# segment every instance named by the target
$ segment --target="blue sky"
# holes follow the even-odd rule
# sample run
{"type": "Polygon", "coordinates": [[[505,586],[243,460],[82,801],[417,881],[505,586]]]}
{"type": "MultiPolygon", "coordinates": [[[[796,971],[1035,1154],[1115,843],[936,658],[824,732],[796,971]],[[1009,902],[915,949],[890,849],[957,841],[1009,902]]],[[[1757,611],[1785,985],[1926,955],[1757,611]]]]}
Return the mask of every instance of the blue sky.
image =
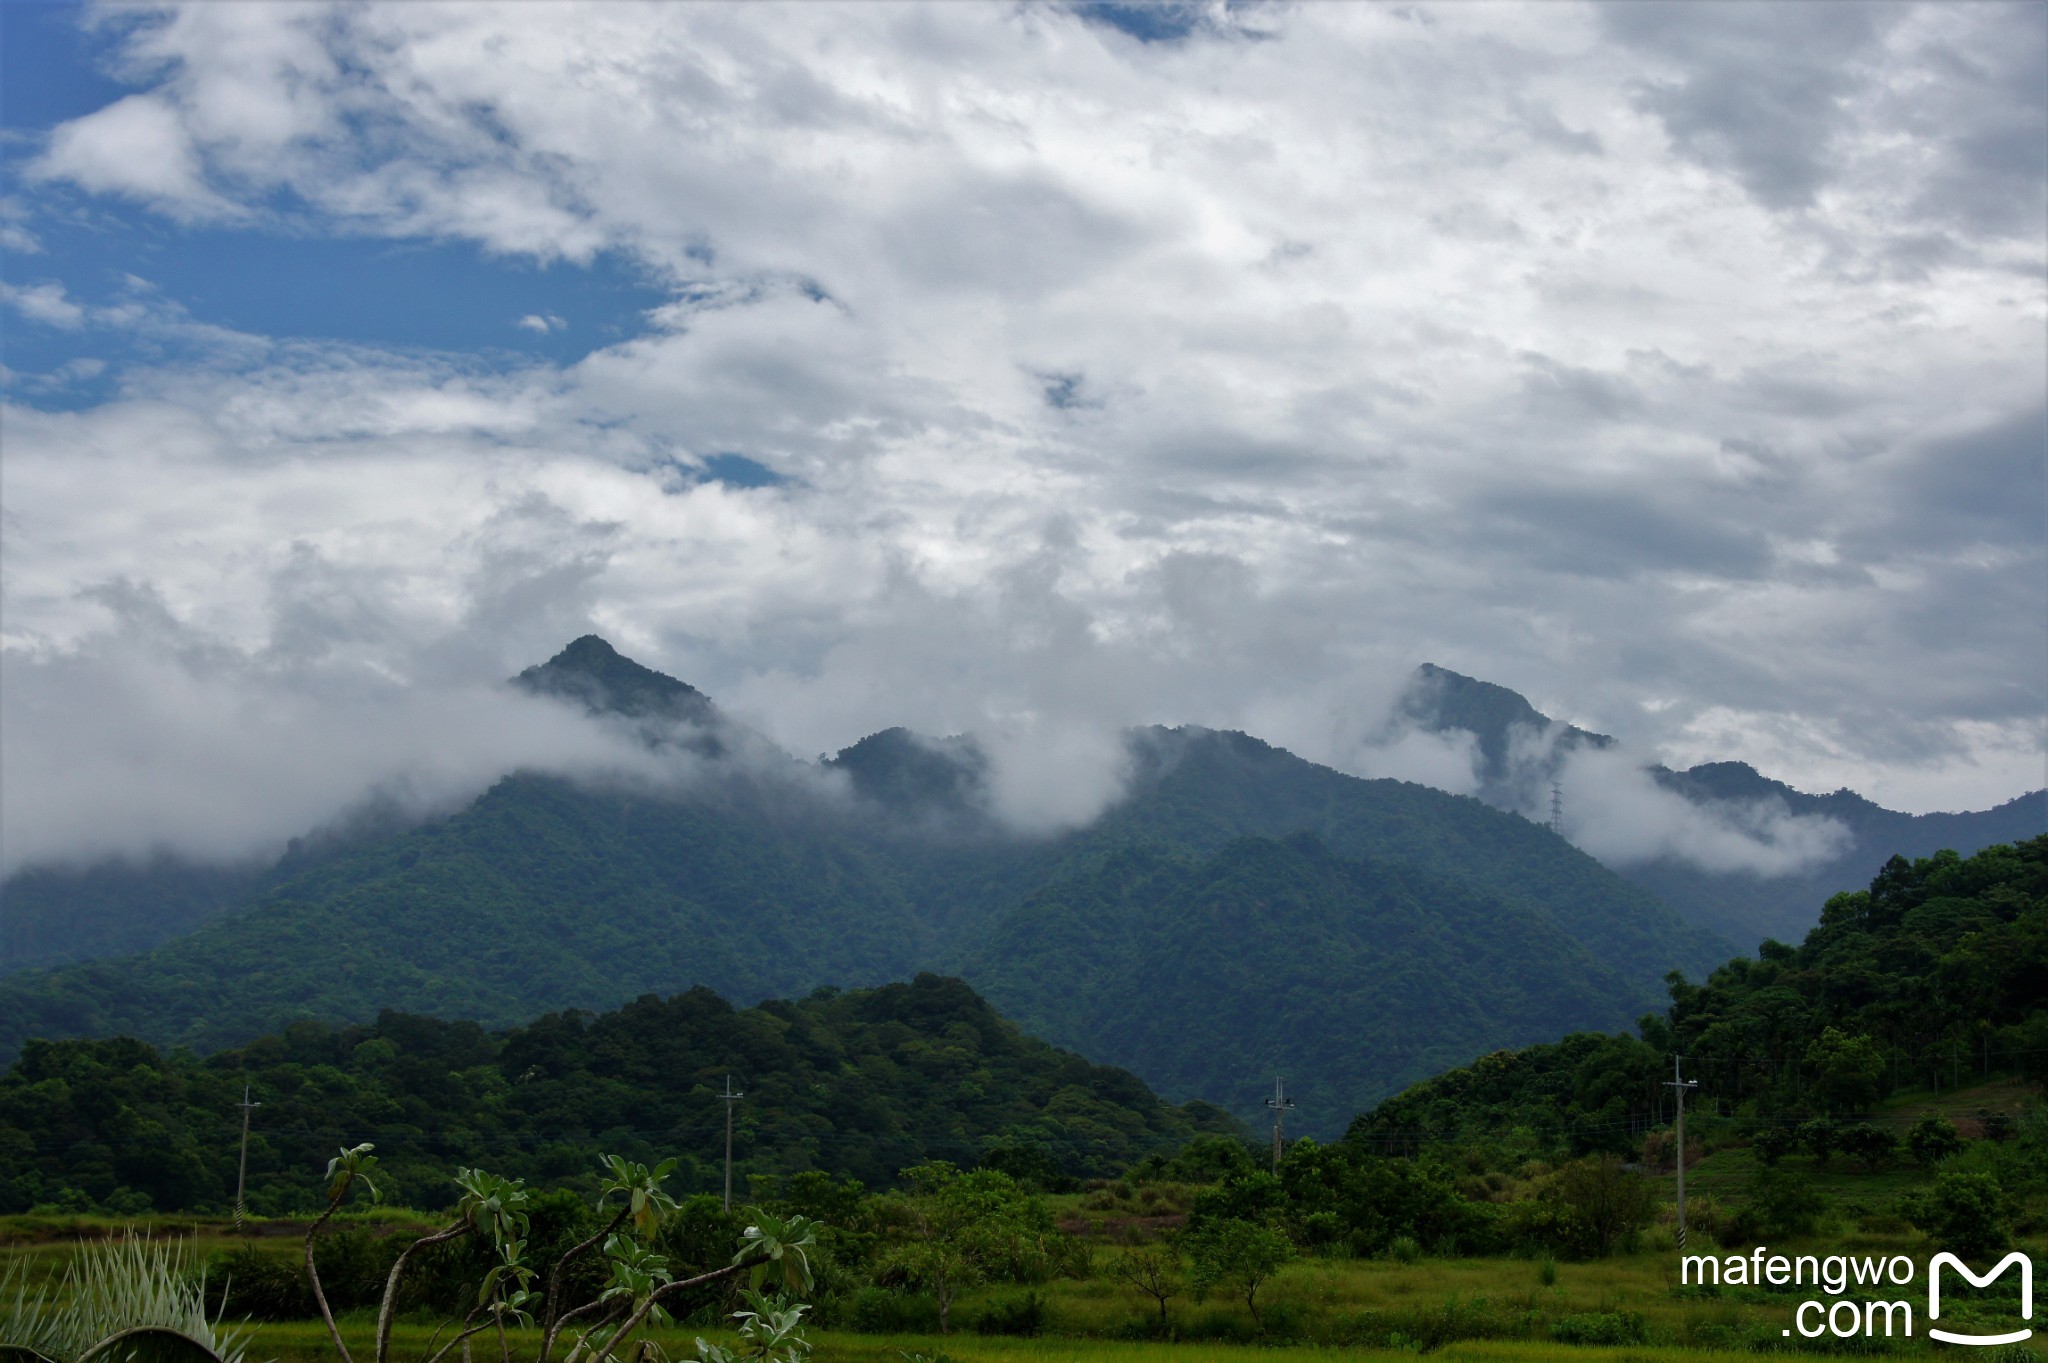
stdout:
{"type": "MultiPolygon", "coordinates": [[[[275,214],[252,227],[179,224],[136,205],[75,192],[60,184],[39,189],[34,232],[40,251],[11,258],[6,277],[17,286],[61,281],[69,298],[86,307],[110,307],[137,294],[136,279],[193,321],[254,336],[472,354],[488,365],[513,366],[532,359],[564,364],[638,331],[642,312],[667,298],[635,262],[611,252],[574,266],[490,252],[475,242],[334,234],[312,213],[282,197],[275,214]]],[[[89,30],[82,6],[12,2],[0,10],[4,34],[5,125],[12,135],[3,151],[10,181],[35,157],[34,135],[113,103],[131,88],[109,76],[121,45],[110,32],[89,30]]],[[[27,375],[49,375],[74,360],[98,360],[111,367],[93,380],[20,393],[21,400],[48,407],[74,407],[106,400],[122,364],[194,355],[173,336],[124,337],[99,329],[38,326],[17,321],[8,330],[6,364],[27,375]]]]}
{"type": "MultiPolygon", "coordinates": [[[[444,722],[450,705],[591,630],[700,687],[798,753],[830,750],[889,724],[996,735],[1020,803],[1053,825],[1114,798],[1121,725],[1192,722],[1247,729],[1346,770],[1472,788],[1471,751],[1401,727],[1400,692],[1422,660],[1518,688],[1549,712],[1622,737],[1633,762],[1742,759],[1807,790],[1848,785],[1904,809],[1982,807],[2042,785],[2048,645],[2043,450],[2048,441],[2048,11],[2037,5],[1641,5],[477,4],[4,6],[1,649],[6,859],[174,843],[243,850],[378,783],[440,789],[528,759],[444,722]],[[246,724],[342,733],[351,760],[306,767],[246,724]],[[194,832],[193,764],[246,797],[194,832]]],[[[1702,827],[1631,773],[1580,772],[1581,846],[1784,870],[1821,843],[1764,812],[1702,827]]]]}

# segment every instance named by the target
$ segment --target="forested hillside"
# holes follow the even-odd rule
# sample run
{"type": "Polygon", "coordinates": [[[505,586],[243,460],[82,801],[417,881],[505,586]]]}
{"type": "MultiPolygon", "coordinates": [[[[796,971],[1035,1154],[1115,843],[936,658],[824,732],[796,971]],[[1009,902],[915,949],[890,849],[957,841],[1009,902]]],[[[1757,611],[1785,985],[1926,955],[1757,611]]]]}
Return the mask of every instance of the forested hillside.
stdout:
{"type": "Polygon", "coordinates": [[[1257,1094],[1283,1073],[1300,1102],[1296,1130],[1333,1132],[1357,1109],[1357,1096],[1383,1093],[1469,1057],[1492,1037],[1549,1038],[1589,1016],[1626,1026],[1642,996],[1631,980],[1539,913],[1409,866],[1340,859],[1312,834],[1281,840],[1240,838],[1204,860],[1180,859],[1143,847],[1125,847],[1046,887],[1003,915],[964,967],[994,1002],[1036,1035],[1092,1050],[1139,1071],[1170,1097],[1215,1092],[1220,1078],[1241,1094],[1257,1094]]]}
{"type": "Polygon", "coordinates": [[[2012,1071],[2048,1082],[2048,836],[2017,844],[1888,864],[1865,890],[1834,896],[1801,946],[1767,943],[1755,957],[1731,960],[1697,985],[1673,978],[1669,1013],[1643,1019],[1640,1037],[1583,1034],[1516,1052],[1492,1054],[1411,1088],[1358,1118],[1348,1138],[1382,1147],[1455,1140],[1526,1142],[1532,1149],[1626,1149],[1637,1134],[1669,1115],[1670,1055],[1682,1054],[1702,1111],[1747,1120],[1759,1131],[1781,1131],[1813,1119],[1832,1125],[1852,1120],[1899,1086],[1945,1088],[2012,1071]]]}
{"type": "Polygon", "coordinates": [[[371,1024],[334,1028],[306,1022],[201,1060],[127,1039],[34,1043],[0,1082],[0,1214],[44,1206],[120,1211],[228,1209],[234,1195],[239,1107],[246,1083],[258,1102],[249,1149],[249,1205],[261,1214],[316,1207],[319,1169],[339,1145],[373,1140],[394,1201],[422,1208],[445,1203],[456,1166],[484,1165],[504,1174],[550,1181],[588,1179],[601,1151],[649,1162],[680,1155],[679,1191],[716,1189],[722,1178],[725,1077],[746,1097],[733,1109],[742,1174],[817,1170],[885,1187],[905,1168],[934,1157],[970,1166],[985,1157],[1072,1175],[1106,1174],[1203,1133],[1235,1133],[1229,1117],[1204,1105],[1170,1108],[1130,1073],[1095,1065],[1022,1034],[959,981],[921,975],[913,982],[737,1010],[707,990],[640,1000],[605,1015],[555,1014],[503,1032],[391,1012],[371,1024]]]}
{"type": "Polygon", "coordinates": [[[508,1027],[547,1009],[610,1007],[641,994],[707,986],[738,1002],[902,979],[927,968],[959,972],[1096,1060],[1131,1065],[1177,1094],[1255,1111],[1274,1068],[1329,1087],[1305,1129],[1324,1129],[1452,1055],[1577,1027],[1610,1026],[1652,1002],[1668,969],[1705,970],[1730,950],[1542,828],[1478,802],[1417,786],[1347,777],[1240,734],[1156,729],[1133,733],[1128,794],[1088,827],[1053,837],[1023,839],[994,824],[979,793],[980,757],[970,742],[936,743],[893,732],[856,744],[821,773],[723,722],[700,694],[587,640],[565,651],[532,686],[600,709],[623,695],[621,722],[686,752],[695,780],[666,789],[517,774],[449,818],[332,847],[271,878],[254,901],[148,953],[0,980],[0,1058],[33,1037],[133,1035],[158,1045],[230,1046],[299,1019],[366,1023],[386,1007],[508,1027]],[[1153,922],[1130,947],[1239,962],[1243,969],[1139,981],[1116,958],[1082,954],[1064,932],[1032,926],[1068,898],[1112,897],[1153,922]],[[1299,849],[1218,862],[1240,838],[1285,839],[1304,832],[1321,842],[1325,858],[1375,869],[1309,871],[1299,849]],[[1148,1037],[1198,1034],[1221,1015],[1242,1021],[1230,1044],[1171,1061],[1148,1037]],[[1126,855],[1160,869],[1144,892],[1090,884],[1126,855]],[[1293,936],[1268,934],[1259,904],[1292,905],[1293,936]],[[1102,1030],[1096,1008],[1142,1011],[1145,1028],[1102,1030]],[[1395,1028],[1389,1048],[1359,1045],[1361,1028],[1395,1028]],[[1216,915],[1203,906],[1234,898],[1246,912],[1216,915]],[[1474,956],[1530,968],[1473,970],[1474,956]],[[1426,991],[1403,982],[1433,977],[1452,987],[1426,991]],[[1174,943],[1169,925],[1185,913],[1189,935],[1174,943]]]}

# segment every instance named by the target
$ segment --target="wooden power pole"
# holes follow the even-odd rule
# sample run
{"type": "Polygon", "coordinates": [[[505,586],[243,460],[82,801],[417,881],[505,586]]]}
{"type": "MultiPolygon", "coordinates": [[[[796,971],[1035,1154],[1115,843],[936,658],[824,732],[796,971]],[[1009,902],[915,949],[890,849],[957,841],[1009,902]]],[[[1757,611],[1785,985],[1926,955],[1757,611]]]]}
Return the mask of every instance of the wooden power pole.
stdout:
{"type": "Polygon", "coordinates": [[[1666,1086],[1674,1088],[1676,1098],[1675,1158],[1676,1164],[1677,1245],[1681,1252],[1686,1248],[1686,1231],[1684,1177],[1685,1155],[1684,1120],[1684,1100],[1687,1090],[1698,1087],[1697,1081],[1683,1080],[1680,1071],[1681,1057],[1674,1055],[1674,1081],[1666,1081],[1666,1086]]]}
{"type": "Polygon", "coordinates": [[[1274,1110],[1273,1145],[1272,1154],[1273,1168],[1276,1175],[1283,1154],[1284,1142],[1284,1116],[1286,1112],[1295,1108],[1297,1103],[1285,1096],[1283,1079],[1276,1075],[1274,1095],[1266,1100],[1266,1105],[1274,1110]]]}
{"type": "Polygon", "coordinates": [[[238,1235],[244,1231],[246,1168],[247,1149],[250,1127],[250,1115],[253,1109],[262,1106],[260,1102],[251,1101],[250,1087],[246,1083],[244,1097],[241,1103],[242,1119],[237,1188],[234,1212],[235,1230],[238,1235]]]}
{"type": "Polygon", "coordinates": [[[720,1096],[726,1105],[724,1190],[724,1208],[729,1211],[732,1203],[733,1171],[733,1136],[734,1106],[745,1094],[733,1091],[730,1074],[726,1078],[725,1090],[720,1096]]]}

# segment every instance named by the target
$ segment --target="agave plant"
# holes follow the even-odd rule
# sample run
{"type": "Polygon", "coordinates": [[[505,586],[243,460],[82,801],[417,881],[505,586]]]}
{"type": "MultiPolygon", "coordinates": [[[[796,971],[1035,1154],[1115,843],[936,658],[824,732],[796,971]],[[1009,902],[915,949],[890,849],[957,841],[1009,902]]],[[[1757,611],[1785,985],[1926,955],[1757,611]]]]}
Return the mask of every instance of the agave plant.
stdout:
{"type": "Polygon", "coordinates": [[[221,1329],[218,1319],[208,1320],[204,1269],[195,1270],[187,1242],[155,1242],[131,1233],[121,1239],[81,1245],[54,1286],[47,1283],[31,1293],[24,1260],[16,1259],[0,1277],[0,1363],[244,1363],[246,1331],[221,1329]]]}

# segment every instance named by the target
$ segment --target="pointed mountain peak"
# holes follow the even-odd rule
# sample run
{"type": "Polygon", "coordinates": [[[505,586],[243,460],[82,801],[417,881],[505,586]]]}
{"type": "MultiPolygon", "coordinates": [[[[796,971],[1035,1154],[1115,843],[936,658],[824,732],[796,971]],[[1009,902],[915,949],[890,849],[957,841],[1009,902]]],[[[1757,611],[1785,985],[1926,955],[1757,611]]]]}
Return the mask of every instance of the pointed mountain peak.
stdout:
{"type": "Polygon", "coordinates": [[[602,637],[592,634],[577,638],[546,663],[524,669],[511,683],[533,693],[580,703],[592,713],[617,715],[637,719],[677,719],[702,724],[717,714],[709,698],[692,686],[626,658],[602,637]]]}
{"type": "MultiPolygon", "coordinates": [[[[1476,736],[1485,765],[1484,775],[1491,781],[1505,777],[1509,765],[1509,730],[1519,725],[1542,730],[1558,723],[1538,710],[1519,692],[1426,662],[1417,668],[1401,707],[1402,714],[1421,727],[1432,732],[1468,731],[1476,736]]],[[[1563,723],[1559,748],[1565,750],[1582,746],[1605,748],[1615,745],[1616,739],[1563,723]]]]}

